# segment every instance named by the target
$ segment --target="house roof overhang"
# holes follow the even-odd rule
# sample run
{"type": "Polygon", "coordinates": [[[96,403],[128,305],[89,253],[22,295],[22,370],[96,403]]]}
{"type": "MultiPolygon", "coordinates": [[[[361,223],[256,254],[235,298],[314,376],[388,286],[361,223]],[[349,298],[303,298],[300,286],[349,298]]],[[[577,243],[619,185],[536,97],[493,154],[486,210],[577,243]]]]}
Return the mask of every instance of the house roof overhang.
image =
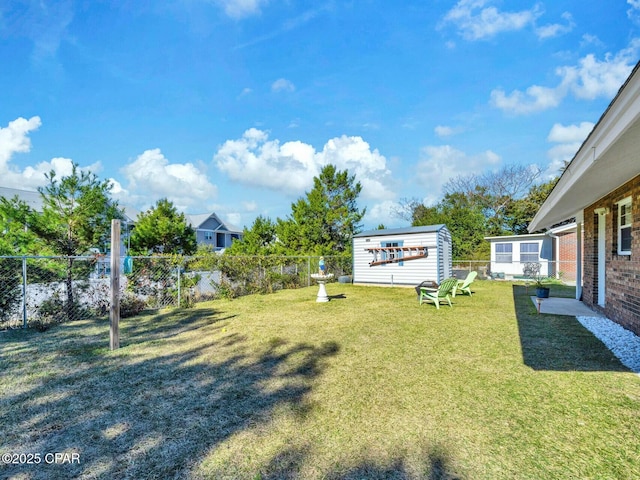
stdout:
{"type": "Polygon", "coordinates": [[[637,157],[640,150],[640,61],[635,67],[629,77],[562,174],[555,187],[528,226],[529,233],[553,226],[572,217],[579,217],[584,209],[631,179],[640,174],[640,162],[637,157]]]}

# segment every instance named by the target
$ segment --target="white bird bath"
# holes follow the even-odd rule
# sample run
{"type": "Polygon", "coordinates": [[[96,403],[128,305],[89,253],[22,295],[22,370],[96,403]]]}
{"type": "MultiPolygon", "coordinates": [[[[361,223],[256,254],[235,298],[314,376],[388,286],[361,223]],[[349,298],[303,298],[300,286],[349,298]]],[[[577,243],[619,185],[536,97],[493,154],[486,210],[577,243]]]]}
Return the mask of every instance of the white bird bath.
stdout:
{"type": "Polygon", "coordinates": [[[329,300],[327,294],[325,285],[326,281],[334,277],[334,274],[330,273],[325,275],[315,274],[311,274],[311,278],[315,280],[319,286],[319,290],[317,295],[316,302],[328,302],[329,300]]]}

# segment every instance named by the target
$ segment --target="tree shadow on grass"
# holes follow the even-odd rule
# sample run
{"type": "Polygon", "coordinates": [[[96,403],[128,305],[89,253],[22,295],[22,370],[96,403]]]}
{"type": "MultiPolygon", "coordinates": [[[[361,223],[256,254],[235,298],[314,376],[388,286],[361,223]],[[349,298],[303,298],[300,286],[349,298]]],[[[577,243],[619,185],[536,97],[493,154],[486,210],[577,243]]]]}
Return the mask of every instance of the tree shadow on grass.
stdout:
{"type": "MultiPolygon", "coordinates": [[[[243,335],[221,331],[222,318],[214,310],[187,311],[174,327],[149,324],[146,331],[143,325],[127,328],[132,345],[112,353],[103,350],[104,338],[89,336],[66,343],[59,338],[42,336],[31,347],[30,356],[16,369],[45,368],[48,375],[0,398],[0,434],[3,438],[0,454],[12,451],[27,453],[65,452],[78,454],[80,462],[71,464],[5,465],[3,475],[7,477],[24,473],[35,479],[76,478],[186,478],[193,467],[213,449],[231,436],[247,428],[268,422],[275,408],[301,405],[330,358],[341,350],[336,342],[314,345],[305,343],[289,344],[285,340],[273,341],[258,346],[249,344],[243,335]],[[78,342],[84,346],[83,355],[77,355],[72,348],[78,342]],[[38,365],[39,354],[46,355],[48,365],[38,365]],[[134,345],[136,338],[145,341],[144,345],[134,345]]],[[[82,330],[78,327],[72,333],[81,338],[82,330]]]]}
{"type": "MultiPolygon", "coordinates": [[[[354,466],[336,469],[320,477],[329,480],[444,480],[463,480],[463,477],[455,472],[448,454],[438,446],[423,454],[423,460],[419,463],[418,472],[408,466],[405,458],[399,457],[383,465],[373,460],[365,460],[354,466]]],[[[304,478],[300,472],[309,454],[309,447],[293,447],[278,453],[264,470],[257,478],[264,480],[276,480],[299,479],[304,478]]]]}
{"type": "Polygon", "coordinates": [[[545,314],[538,314],[535,305],[531,302],[530,295],[525,286],[513,285],[512,290],[524,364],[536,370],[567,371],[628,371],[606,346],[590,332],[586,329],[572,316],[545,314]]]}

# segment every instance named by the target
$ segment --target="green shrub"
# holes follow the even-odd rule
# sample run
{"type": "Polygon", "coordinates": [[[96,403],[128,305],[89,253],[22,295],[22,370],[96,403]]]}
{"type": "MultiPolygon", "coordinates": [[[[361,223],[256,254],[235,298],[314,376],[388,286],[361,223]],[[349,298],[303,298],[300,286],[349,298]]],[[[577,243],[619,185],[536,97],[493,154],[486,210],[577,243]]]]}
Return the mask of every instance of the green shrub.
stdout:
{"type": "Polygon", "coordinates": [[[135,295],[129,292],[125,292],[120,300],[120,317],[123,318],[132,317],[137,315],[146,309],[146,302],[135,295]]]}

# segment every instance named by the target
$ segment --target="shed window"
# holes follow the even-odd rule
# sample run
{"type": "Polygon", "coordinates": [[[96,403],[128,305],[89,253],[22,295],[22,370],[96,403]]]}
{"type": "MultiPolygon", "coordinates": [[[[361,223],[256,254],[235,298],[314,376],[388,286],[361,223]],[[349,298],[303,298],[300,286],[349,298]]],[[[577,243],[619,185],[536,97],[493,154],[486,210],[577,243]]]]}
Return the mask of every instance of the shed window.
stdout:
{"type": "Polygon", "coordinates": [[[525,263],[538,262],[539,260],[539,243],[520,243],[520,261],[525,263]]]}
{"type": "Polygon", "coordinates": [[[496,259],[496,263],[512,263],[512,243],[498,243],[495,245],[496,259]]]}
{"type": "Polygon", "coordinates": [[[631,255],[631,234],[632,220],[631,197],[628,197],[618,203],[618,255],[631,255]]]}
{"type": "MultiPolygon", "coordinates": [[[[400,249],[399,251],[389,251],[383,252],[382,259],[384,260],[396,260],[398,265],[403,267],[403,261],[395,259],[400,259],[403,257],[403,253],[400,249]]],[[[397,242],[381,242],[382,247],[403,247],[403,241],[399,241],[397,242]]]]}

